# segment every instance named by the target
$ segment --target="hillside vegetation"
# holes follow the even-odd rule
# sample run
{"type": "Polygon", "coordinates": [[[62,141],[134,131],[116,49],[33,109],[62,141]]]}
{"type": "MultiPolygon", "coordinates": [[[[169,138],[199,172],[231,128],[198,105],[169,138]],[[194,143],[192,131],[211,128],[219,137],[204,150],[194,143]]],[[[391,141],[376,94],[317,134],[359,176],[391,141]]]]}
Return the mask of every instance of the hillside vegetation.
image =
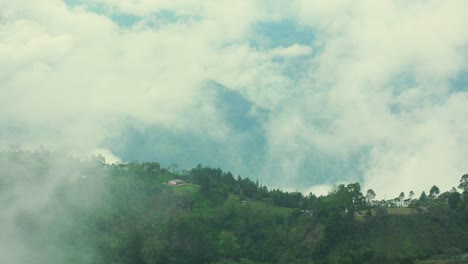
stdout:
{"type": "Polygon", "coordinates": [[[130,263],[134,264],[165,263],[468,263],[464,258],[468,250],[468,175],[463,175],[457,189],[442,193],[436,186],[416,199],[413,193],[385,201],[374,201],[375,194],[372,189],[363,194],[359,183],[337,185],[327,196],[320,196],[270,189],[257,182],[218,169],[200,166],[184,172],[163,168],[157,162],[133,162],[117,165],[106,165],[101,158],[84,161],[45,151],[37,152],[14,151],[0,153],[0,201],[3,207],[1,232],[8,235],[0,239],[0,248],[5,248],[0,263],[130,263]],[[166,183],[173,178],[182,180],[186,183],[175,187],[166,183]]]}

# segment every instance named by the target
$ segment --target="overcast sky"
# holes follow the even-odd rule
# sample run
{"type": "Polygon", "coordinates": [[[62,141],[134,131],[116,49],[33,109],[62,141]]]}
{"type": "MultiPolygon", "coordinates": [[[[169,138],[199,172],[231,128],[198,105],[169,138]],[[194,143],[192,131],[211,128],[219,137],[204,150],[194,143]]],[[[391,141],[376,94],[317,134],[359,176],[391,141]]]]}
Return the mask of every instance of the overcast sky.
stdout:
{"type": "Polygon", "coordinates": [[[107,0],[0,0],[0,142],[5,147],[13,143],[32,148],[40,146],[75,153],[89,153],[99,148],[109,156],[119,142],[109,143],[112,138],[126,139],[125,130],[130,126],[135,129],[159,128],[176,133],[194,134],[222,144],[236,135],[202,86],[208,81],[217,82],[271,113],[261,122],[266,149],[256,175],[246,175],[280,188],[325,192],[333,183],[359,180],[364,188],[373,188],[381,198],[391,198],[401,191],[427,191],[434,183],[444,191],[456,185],[468,167],[468,0],[437,1],[315,1],[309,0],[269,1],[107,0]],[[316,171],[327,176],[314,181],[315,174],[300,170],[310,159],[314,155],[316,171]]]}

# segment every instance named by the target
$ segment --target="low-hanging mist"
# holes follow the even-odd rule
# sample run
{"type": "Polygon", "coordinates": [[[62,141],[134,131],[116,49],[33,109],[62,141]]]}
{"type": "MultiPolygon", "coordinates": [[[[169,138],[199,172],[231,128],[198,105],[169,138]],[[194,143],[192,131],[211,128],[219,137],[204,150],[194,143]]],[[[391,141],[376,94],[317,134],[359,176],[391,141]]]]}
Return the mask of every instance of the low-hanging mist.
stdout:
{"type": "Polygon", "coordinates": [[[57,153],[13,151],[15,152],[0,152],[0,202],[2,209],[0,216],[0,262],[13,264],[28,263],[48,263],[52,264],[67,263],[94,263],[96,258],[95,224],[95,219],[100,214],[106,214],[110,209],[108,189],[103,183],[106,173],[96,158],[91,161],[81,161],[57,153]]]}

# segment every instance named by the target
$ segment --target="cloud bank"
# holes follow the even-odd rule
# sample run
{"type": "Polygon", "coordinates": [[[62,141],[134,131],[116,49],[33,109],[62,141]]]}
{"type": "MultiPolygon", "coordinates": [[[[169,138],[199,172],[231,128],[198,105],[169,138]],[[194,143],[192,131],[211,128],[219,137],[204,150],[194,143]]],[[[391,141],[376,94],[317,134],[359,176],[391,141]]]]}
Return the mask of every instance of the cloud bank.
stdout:
{"type": "MultiPolygon", "coordinates": [[[[14,144],[33,147],[40,146],[77,153],[88,153],[96,148],[105,149],[124,154],[129,127],[140,135],[164,133],[187,135],[210,142],[187,154],[194,159],[210,144],[225,155],[213,156],[214,165],[233,170],[238,166],[252,178],[258,178],[269,185],[301,190],[345,181],[359,181],[366,187],[395,196],[401,191],[427,191],[433,183],[447,190],[467,171],[468,143],[468,64],[468,18],[463,11],[468,9],[466,1],[418,1],[409,3],[402,1],[377,2],[373,1],[253,1],[234,3],[230,1],[110,1],[104,0],[0,1],[0,67],[0,140],[3,145],[14,144]],[[258,119],[258,129],[238,131],[218,108],[216,93],[205,90],[207,81],[217,82],[268,113],[267,119],[258,119]],[[253,147],[256,153],[254,162],[250,155],[253,147]]],[[[154,145],[154,152],[163,155],[160,146],[154,145]]],[[[191,142],[177,147],[183,151],[191,142]]]]}
{"type": "Polygon", "coordinates": [[[106,213],[110,211],[108,190],[103,180],[107,175],[98,162],[73,160],[63,155],[41,151],[36,153],[22,152],[0,152],[0,204],[2,204],[2,213],[0,217],[0,231],[3,235],[0,239],[0,262],[16,264],[21,263],[92,263],[96,259],[95,242],[92,238],[96,232],[92,225],[93,217],[98,213],[106,213]]]}

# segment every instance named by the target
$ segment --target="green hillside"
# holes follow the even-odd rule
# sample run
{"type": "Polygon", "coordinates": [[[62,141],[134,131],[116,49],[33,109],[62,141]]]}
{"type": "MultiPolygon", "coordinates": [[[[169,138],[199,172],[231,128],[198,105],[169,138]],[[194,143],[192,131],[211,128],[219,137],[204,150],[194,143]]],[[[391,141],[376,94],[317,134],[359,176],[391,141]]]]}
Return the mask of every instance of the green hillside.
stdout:
{"type": "Polygon", "coordinates": [[[105,165],[101,159],[83,161],[52,153],[32,153],[19,151],[0,153],[0,200],[4,206],[2,231],[9,233],[8,239],[0,240],[10,251],[22,247],[28,254],[16,261],[42,263],[264,263],[465,263],[468,250],[468,174],[462,177],[459,191],[441,193],[435,187],[418,199],[412,199],[402,208],[402,200],[373,201],[373,191],[364,195],[358,183],[336,186],[327,196],[280,191],[218,169],[200,166],[181,173],[164,168],[155,162],[135,162],[117,165],[105,165]],[[184,184],[175,187],[167,183],[174,179],[184,180],[184,184]],[[48,252],[47,259],[36,259],[48,252]]]}

